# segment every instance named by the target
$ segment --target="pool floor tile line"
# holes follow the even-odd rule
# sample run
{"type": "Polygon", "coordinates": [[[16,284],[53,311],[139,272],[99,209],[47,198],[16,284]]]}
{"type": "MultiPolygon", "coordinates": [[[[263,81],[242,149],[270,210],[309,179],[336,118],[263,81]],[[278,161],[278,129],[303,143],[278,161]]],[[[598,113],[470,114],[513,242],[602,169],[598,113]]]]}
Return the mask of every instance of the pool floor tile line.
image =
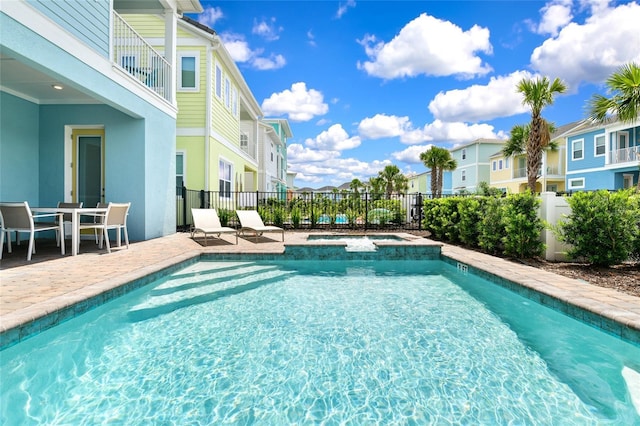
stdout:
{"type": "MultiPolygon", "coordinates": [[[[55,316],[73,308],[74,304],[100,303],[101,294],[114,291],[135,281],[148,279],[170,268],[205,257],[224,257],[250,254],[269,258],[283,254],[287,245],[305,246],[309,232],[286,232],[284,243],[268,236],[260,238],[257,243],[252,239],[240,238],[236,246],[234,236],[223,236],[219,241],[210,237],[208,247],[201,246],[202,239],[192,240],[186,232],[142,242],[133,242],[128,249],[116,249],[110,254],[93,247],[92,243],[83,241],[79,256],[61,256],[54,243],[49,247],[39,243],[33,262],[28,262],[18,250],[11,254],[5,252],[0,263],[0,332],[5,336],[9,330],[24,328],[23,332],[38,330],[39,323],[46,315],[55,316]]],[[[454,266],[458,262],[508,288],[512,288],[515,283],[522,288],[548,295],[551,301],[547,301],[566,313],[575,312],[578,307],[587,310],[585,322],[594,323],[603,318],[611,322],[618,322],[628,328],[625,332],[640,336],[640,298],[559,275],[485,254],[403,233],[407,241],[403,245],[441,245],[442,254],[454,266]]],[[[603,324],[602,328],[607,330],[616,324],[603,324]]]]}

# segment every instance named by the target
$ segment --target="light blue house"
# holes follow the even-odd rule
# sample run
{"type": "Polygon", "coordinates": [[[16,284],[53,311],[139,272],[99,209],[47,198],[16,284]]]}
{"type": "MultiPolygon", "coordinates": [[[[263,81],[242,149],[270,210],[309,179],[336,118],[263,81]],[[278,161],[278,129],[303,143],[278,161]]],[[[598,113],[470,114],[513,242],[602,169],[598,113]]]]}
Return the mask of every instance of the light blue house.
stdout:
{"type": "Polygon", "coordinates": [[[631,124],[614,121],[604,124],[595,124],[586,120],[566,137],[567,158],[566,177],[566,191],[605,189],[614,190],[633,187],[637,184],[640,165],[640,119],[631,124]]]}
{"type": "Polygon", "coordinates": [[[498,139],[479,139],[456,147],[450,150],[452,158],[456,161],[457,165],[456,169],[452,173],[452,187],[453,193],[466,192],[475,192],[481,182],[490,183],[490,157],[503,148],[505,141],[498,139]]]}
{"type": "Polygon", "coordinates": [[[176,24],[179,13],[200,13],[203,9],[198,0],[72,0],[64,1],[38,0],[1,1],[0,11],[0,201],[28,201],[31,206],[54,206],[59,202],[83,201],[85,206],[94,206],[98,201],[132,202],[128,223],[130,237],[135,240],[151,239],[175,232],[175,158],[177,109],[175,100],[176,24]],[[126,13],[154,13],[165,17],[165,51],[160,55],[136,35],[119,15],[126,13]]]}

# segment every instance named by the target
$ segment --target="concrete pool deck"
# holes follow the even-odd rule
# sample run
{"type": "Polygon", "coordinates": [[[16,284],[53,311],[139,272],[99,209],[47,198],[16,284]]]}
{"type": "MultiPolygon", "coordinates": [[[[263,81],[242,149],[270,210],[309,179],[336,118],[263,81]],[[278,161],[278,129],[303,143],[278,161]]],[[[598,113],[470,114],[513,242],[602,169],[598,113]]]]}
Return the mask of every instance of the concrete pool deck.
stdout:
{"type": "MultiPolygon", "coordinates": [[[[204,254],[282,254],[286,245],[304,245],[310,232],[295,232],[287,231],[284,243],[278,240],[280,236],[266,234],[256,242],[254,238],[240,238],[236,246],[234,236],[224,234],[221,240],[208,238],[208,247],[201,246],[202,239],[192,240],[186,232],[146,241],[132,243],[129,248],[115,248],[110,255],[104,250],[99,250],[89,241],[83,241],[79,256],[61,255],[54,243],[39,243],[32,262],[26,262],[26,243],[14,248],[14,253],[4,253],[0,265],[0,332],[6,337],[12,333],[21,335],[37,332],[37,326],[26,331],[16,332],[27,324],[39,323],[40,319],[96,297],[101,294],[124,286],[129,283],[159,274],[163,271],[204,254]]],[[[595,286],[581,281],[481,253],[403,233],[397,233],[405,236],[410,245],[442,245],[442,254],[454,264],[460,262],[465,269],[484,272],[550,297],[541,302],[640,344],[640,298],[606,288],[595,286]],[[576,313],[575,305],[588,314],[583,318],[576,313]]]]}

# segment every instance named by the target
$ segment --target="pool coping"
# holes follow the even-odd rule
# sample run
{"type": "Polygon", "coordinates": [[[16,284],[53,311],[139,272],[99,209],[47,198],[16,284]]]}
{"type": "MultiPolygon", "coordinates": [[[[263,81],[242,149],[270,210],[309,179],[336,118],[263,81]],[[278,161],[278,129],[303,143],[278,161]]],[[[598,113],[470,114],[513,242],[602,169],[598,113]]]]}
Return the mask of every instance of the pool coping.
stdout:
{"type": "MultiPolygon", "coordinates": [[[[504,259],[408,234],[396,233],[410,236],[404,241],[387,241],[376,244],[396,251],[398,258],[406,258],[406,247],[419,247],[423,250],[436,247],[440,248],[440,259],[455,266],[462,265],[469,271],[531,299],[634,344],[640,345],[640,298],[606,288],[600,287],[504,259]]],[[[201,259],[246,257],[265,260],[285,257],[286,247],[302,247],[312,245],[306,242],[306,233],[287,233],[287,240],[283,243],[271,242],[264,244],[249,243],[237,246],[225,245],[205,248],[180,234],[140,243],[146,247],[162,242],[167,247],[174,247],[174,240],[180,240],[181,247],[174,250],[160,248],[151,262],[132,261],[130,266],[119,273],[106,279],[99,279],[83,285],[81,276],[76,288],[0,316],[0,351],[48,328],[88,311],[99,305],[201,259]]],[[[110,262],[122,263],[117,257],[127,258],[130,254],[128,249],[115,254],[90,257],[85,263],[110,262]]],[[[24,278],[28,280],[35,267],[28,266],[17,275],[0,271],[3,284],[24,278]]],[[[337,249],[344,247],[344,242],[329,243],[337,249]]],[[[54,262],[51,266],[52,271],[61,266],[54,262]]],[[[65,263],[77,261],[66,256],[65,263]]],[[[38,281],[35,285],[46,285],[38,281]]]]}

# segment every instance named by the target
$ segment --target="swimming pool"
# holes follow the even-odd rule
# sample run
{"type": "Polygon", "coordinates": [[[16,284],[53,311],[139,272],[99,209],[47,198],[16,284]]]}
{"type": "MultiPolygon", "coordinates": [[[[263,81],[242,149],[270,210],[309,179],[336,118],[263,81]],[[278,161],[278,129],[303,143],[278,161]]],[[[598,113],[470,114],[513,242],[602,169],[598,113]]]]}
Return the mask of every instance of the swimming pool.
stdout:
{"type": "Polygon", "coordinates": [[[440,261],[229,261],[199,262],[1,352],[1,423],[5,425],[37,423],[92,424],[104,422],[149,423],[211,423],[311,424],[315,423],[380,424],[461,424],[640,424],[622,373],[623,369],[640,370],[640,348],[615,338],[440,261]]]}

